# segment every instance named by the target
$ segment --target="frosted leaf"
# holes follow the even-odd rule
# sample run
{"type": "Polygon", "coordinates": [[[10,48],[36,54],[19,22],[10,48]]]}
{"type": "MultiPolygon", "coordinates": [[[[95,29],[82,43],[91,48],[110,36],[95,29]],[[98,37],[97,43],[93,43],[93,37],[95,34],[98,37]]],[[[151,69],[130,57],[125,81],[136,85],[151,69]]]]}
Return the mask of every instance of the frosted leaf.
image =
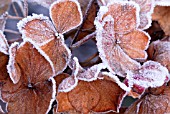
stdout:
{"type": "MultiPolygon", "coordinates": [[[[100,15],[103,20],[105,16],[111,15],[113,17],[114,21],[114,28],[113,28],[115,32],[115,33],[120,34],[124,34],[128,33],[132,31],[138,27],[140,21],[139,18],[139,7],[136,3],[131,1],[132,2],[126,1],[114,1],[110,3],[106,6],[102,6],[107,8],[104,9],[107,9],[108,7],[108,13],[107,11],[104,15],[100,15]]],[[[100,13],[101,9],[100,11],[99,9],[99,15],[100,13]]]]}
{"type": "Polygon", "coordinates": [[[169,81],[169,73],[166,67],[163,67],[160,63],[152,61],[148,61],[144,63],[142,67],[138,70],[139,71],[135,73],[131,73],[129,72],[127,77],[129,85],[129,86],[133,87],[133,85],[137,85],[145,88],[153,87],[151,88],[159,87],[163,85],[167,79],[167,77],[169,81]]]}
{"type": "Polygon", "coordinates": [[[140,24],[138,28],[143,30],[149,28],[151,25],[152,21],[151,17],[152,19],[151,14],[145,15],[147,14],[142,14],[141,12],[140,17],[140,24]]]}
{"type": "Polygon", "coordinates": [[[121,105],[122,101],[127,94],[127,92],[121,88],[120,83],[117,83],[118,80],[116,80],[116,81],[107,75],[107,73],[103,74],[102,74],[103,79],[97,79],[89,82],[87,81],[79,81],[76,87],[70,91],[66,92],[59,92],[56,98],[56,99],[58,102],[58,107],[55,109],[56,113],[59,112],[66,112],[68,113],[74,111],[72,112],[85,113],[96,112],[94,113],[101,112],[109,112],[113,111],[114,112],[118,112],[121,105]]]}
{"type": "Polygon", "coordinates": [[[28,39],[27,38],[31,39],[39,45],[41,46],[47,43],[53,39],[55,38],[55,29],[52,24],[48,17],[41,15],[43,14],[38,15],[36,14],[31,15],[33,16],[28,16],[20,21],[19,22],[17,25],[19,30],[22,35],[23,40],[24,39],[28,39]]]}
{"type": "MultiPolygon", "coordinates": [[[[97,1],[100,7],[101,6],[105,6],[109,3],[113,1],[114,0],[97,0],[97,1]]],[[[122,0],[118,0],[120,1],[122,0]]]]}
{"type": "Polygon", "coordinates": [[[71,56],[71,52],[69,48],[68,48],[64,42],[64,39],[62,34],[60,37],[54,39],[42,46],[41,47],[42,50],[48,55],[50,59],[53,63],[54,65],[55,73],[56,75],[63,72],[66,68],[69,62],[70,62],[71,56]]]}
{"type": "Polygon", "coordinates": [[[8,50],[9,46],[5,37],[2,31],[0,29],[0,52],[5,53],[3,54],[8,54],[8,50]]]}
{"type": "Polygon", "coordinates": [[[41,49],[47,54],[54,65],[55,73],[56,75],[64,71],[66,68],[68,64],[71,57],[71,52],[64,42],[64,39],[62,34],[60,34],[56,33],[52,23],[51,22],[46,16],[33,14],[33,16],[29,16],[18,23],[18,27],[23,36],[23,39],[26,40],[28,39],[31,40],[40,46],[41,49]]]}
{"type": "Polygon", "coordinates": [[[16,43],[16,42],[12,44],[9,49],[9,61],[7,67],[8,72],[11,79],[14,84],[18,83],[20,79],[21,75],[21,71],[17,63],[16,62],[16,58],[15,60],[17,51],[19,44],[20,43],[16,43]]]}
{"type": "Polygon", "coordinates": [[[170,1],[168,0],[155,0],[155,4],[161,6],[170,6],[170,1]]]}
{"type": "Polygon", "coordinates": [[[96,38],[97,40],[97,46],[99,53],[99,55],[103,62],[112,73],[115,73],[121,76],[125,77],[126,72],[129,71],[133,71],[137,70],[140,66],[140,64],[134,60],[132,59],[125,53],[123,51],[119,44],[120,42],[121,44],[121,40],[115,38],[114,29],[114,21],[112,17],[111,16],[106,16],[101,24],[99,23],[101,22],[95,22],[98,23],[97,25],[96,23],[97,32],[96,30],[97,34],[96,38]]]}
{"type": "Polygon", "coordinates": [[[68,31],[77,27],[81,24],[83,19],[82,18],[82,14],[81,10],[80,5],[77,0],[58,0],[52,4],[50,8],[50,16],[54,24],[57,31],[57,32],[62,34],[68,32],[68,31]]]}
{"type": "Polygon", "coordinates": [[[149,55],[150,59],[151,59],[160,63],[164,66],[168,68],[166,69],[168,69],[170,73],[170,55],[169,57],[170,53],[170,42],[168,41],[163,41],[157,40],[159,41],[156,41],[152,43],[151,44],[148,51],[150,56],[149,55]]]}

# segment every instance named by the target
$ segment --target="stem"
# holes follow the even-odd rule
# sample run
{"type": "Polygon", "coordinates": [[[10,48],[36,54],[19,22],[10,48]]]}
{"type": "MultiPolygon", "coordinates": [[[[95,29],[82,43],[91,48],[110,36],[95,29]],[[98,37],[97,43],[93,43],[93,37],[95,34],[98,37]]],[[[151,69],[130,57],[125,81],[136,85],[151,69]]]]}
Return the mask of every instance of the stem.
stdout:
{"type": "Polygon", "coordinates": [[[8,15],[8,18],[11,19],[20,20],[24,18],[22,17],[15,16],[9,15],[8,15]]]}
{"type": "Polygon", "coordinates": [[[87,41],[95,37],[96,36],[96,32],[94,32],[86,36],[82,39],[74,44],[69,48],[73,48],[71,49],[76,48],[78,47],[85,43],[87,41]]]}
{"type": "Polygon", "coordinates": [[[21,34],[17,31],[7,29],[5,29],[4,32],[6,32],[14,34],[21,34]]]}
{"type": "Polygon", "coordinates": [[[15,3],[12,3],[12,7],[17,17],[19,17],[19,15],[14,4],[15,3]]]}
{"type": "Polygon", "coordinates": [[[24,0],[24,17],[28,16],[28,5],[27,0],[24,0]]]}
{"type": "Polygon", "coordinates": [[[15,42],[19,42],[23,40],[22,38],[16,38],[18,39],[14,39],[8,40],[8,43],[11,44],[15,42]]]}
{"type": "Polygon", "coordinates": [[[75,34],[72,42],[71,41],[71,45],[76,42],[78,36],[82,27],[83,27],[84,23],[87,18],[88,14],[93,2],[94,2],[94,0],[90,0],[85,12],[85,14],[83,18],[83,22],[82,23],[75,34]]]}

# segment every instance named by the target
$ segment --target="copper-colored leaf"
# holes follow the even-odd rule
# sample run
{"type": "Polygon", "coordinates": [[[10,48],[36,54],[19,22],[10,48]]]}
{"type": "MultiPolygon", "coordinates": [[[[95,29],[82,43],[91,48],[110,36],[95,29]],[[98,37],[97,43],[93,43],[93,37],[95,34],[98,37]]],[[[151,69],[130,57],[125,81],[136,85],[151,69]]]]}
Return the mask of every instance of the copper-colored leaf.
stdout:
{"type": "Polygon", "coordinates": [[[5,53],[0,52],[0,80],[3,80],[7,78],[8,76],[6,65],[8,64],[8,55],[4,54],[5,53]]]}
{"type": "Polygon", "coordinates": [[[108,8],[108,10],[102,18],[106,17],[107,15],[111,15],[114,19],[114,28],[113,28],[115,32],[116,33],[120,34],[124,34],[132,31],[138,27],[139,20],[137,16],[139,13],[138,6],[133,2],[125,1],[121,1],[115,2],[115,1],[113,2],[107,6],[104,7],[108,8]]]}
{"type": "Polygon", "coordinates": [[[139,30],[134,30],[136,31],[131,32],[128,34],[126,34],[122,36],[117,36],[120,38],[118,38],[120,41],[120,45],[121,47],[127,55],[128,55],[132,58],[137,59],[145,58],[145,59],[147,58],[147,54],[145,50],[148,48],[150,38],[149,35],[144,32],[139,30]]]}
{"type": "Polygon", "coordinates": [[[62,112],[68,112],[72,110],[75,110],[76,112],[87,113],[92,111],[97,112],[105,112],[113,110],[114,111],[118,111],[120,104],[120,100],[121,102],[123,95],[124,97],[125,92],[114,80],[110,78],[106,75],[103,75],[104,78],[102,79],[98,79],[94,81],[89,82],[83,81],[79,81],[77,86],[72,90],[66,93],[59,92],[57,97],[58,103],[58,110],[55,111],[62,112]]]}
{"type": "Polygon", "coordinates": [[[23,36],[23,38],[24,40],[29,39],[33,40],[36,44],[38,44],[41,48],[49,57],[53,63],[54,65],[55,73],[58,74],[62,72],[66,67],[70,59],[71,53],[70,51],[64,42],[64,40],[63,35],[55,36],[55,30],[52,24],[49,20],[48,17],[42,15],[38,15],[34,14],[33,16],[29,16],[18,23],[18,27],[23,36]]]}
{"type": "MultiPolygon", "coordinates": [[[[96,25],[97,27],[97,44],[98,50],[100,53],[100,57],[109,70],[113,73],[119,74],[121,76],[125,76],[126,72],[129,71],[133,71],[137,70],[140,66],[140,64],[134,60],[129,57],[122,49],[120,44],[124,42],[121,42],[121,38],[116,38],[113,27],[114,25],[114,21],[112,17],[110,16],[106,16],[102,23],[102,25],[99,21],[96,25]]],[[[126,40],[128,40],[127,38],[126,40]]],[[[129,40],[131,40],[130,38],[129,40]]],[[[132,41],[134,41],[133,39],[132,41]]]]}
{"type": "Polygon", "coordinates": [[[53,71],[51,66],[48,60],[39,48],[34,45],[27,41],[28,42],[23,42],[16,50],[15,57],[13,57],[14,60],[21,72],[20,80],[19,80],[17,84],[13,84],[9,77],[8,80],[4,81],[4,82],[1,93],[2,95],[2,99],[7,102],[8,102],[8,108],[7,106],[8,112],[9,114],[18,113],[23,113],[21,114],[27,113],[29,114],[46,113],[48,112],[51,106],[51,102],[53,96],[54,98],[55,91],[53,87],[54,81],[51,77],[51,81],[47,80],[53,75],[53,71]]]}
{"type": "Polygon", "coordinates": [[[158,22],[165,33],[166,35],[170,35],[170,23],[169,25],[170,21],[169,22],[170,18],[170,11],[169,13],[170,7],[166,6],[156,6],[154,10],[154,13],[152,15],[152,20],[154,20],[158,21],[158,22]]]}
{"type": "Polygon", "coordinates": [[[50,13],[51,19],[52,19],[57,31],[57,32],[62,34],[74,28],[75,28],[81,24],[82,20],[82,15],[79,3],[75,0],[58,0],[58,1],[53,3],[50,8],[50,13]]]}
{"type": "Polygon", "coordinates": [[[125,114],[163,114],[168,113],[166,114],[170,113],[170,106],[169,108],[170,103],[169,105],[170,99],[170,88],[168,87],[166,87],[163,93],[158,95],[151,94],[145,95],[145,96],[134,103],[125,111],[125,114]]]}
{"type": "Polygon", "coordinates": [[[170,49],[169,51],[170,47],[170,41],[158,41],[160,40],[153,42],[150,46],[148,51],[150,59],[151,59],[160,63],[164,66],[168,68],[169,72],[170,70],[170,59],[169,54],[170,56],[170,49]]]}

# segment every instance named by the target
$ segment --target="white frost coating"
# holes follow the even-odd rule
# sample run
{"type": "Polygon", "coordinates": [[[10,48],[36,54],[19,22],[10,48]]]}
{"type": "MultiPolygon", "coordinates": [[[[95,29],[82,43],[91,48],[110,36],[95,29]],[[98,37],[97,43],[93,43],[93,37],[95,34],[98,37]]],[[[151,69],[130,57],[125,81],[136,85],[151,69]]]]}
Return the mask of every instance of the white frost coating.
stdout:
{"type": "Polygon", "coordinates": [[[115,82],[119,85],[117,86],[121,86],[119,87],[126,91],[129,92],[130,92],[131,88],[132,87],[128,87],[123,83],[122,83],[116,75],[114,75],[110,72],[102,72],[102,75],[105,75],[113,79],[114,81],[115,79],[115,82]]]}
{"type": "Polygon", "coordinates": [[[17,23],[17,26],[19,30],[19,32],[23,34],[23,29],[21,28],[24,28],[27,23],[31,21],[36,19],[45,20],[49,20],[49,18],[48,17],[43,15],[44,14],[38,14],[40,15],[36,14],[32,14],[32,16],[28,16],[25,18],[24,18],[17,23]]]}
{"type": "Polygon", "coordinates": [[[155,5],[164,6],[170,6],[170,0],[155,0],[155,5]]]}
{"type": "Polygon", "coordinates": [[[104,64],[109,70],[111,72],[114,74],[116,74],[112,69],[109,64],[107,58],[106,60],[106,56],[102,46],[103,45],[102,42],[102,38],[103,40],[102,35],[102,31],[104,31],[104,28],[103,27],[107,21],[110,21],[114,23],[114,20],[111,15],[109,15],[104,18],[102,23],[101,24],[100,20],[96,19],[94,22],[94,23],[96,26],[96,33],[97,47],[99,52],[99,56],[102,60],[102,61],[104,64]]]}
{"type": "Polygon", "coordinates": [[[22,47],[26,42],[30,42],[37,50],[45,59],[49,62],[53,72],[52,77],[55,76],[55,72],[54,65],[47,54],[43,51],[41,50],[39,46],[35,43],[33,43],[35,42],[30,39],[24,39],[24,40],[20,45],[18,48],[22,47]]]}
{"type": "Polygon", "coordinates": [[[11,45],[9,48],[9,59],[7,67],[8,75],[9,73],[10,78],[14,84],[18,83],[14,80],[13,75],[14,74],[18,73],[17,72],[15,66],[14,67],[15,61],[16,52],[17,51],[13,52],[12,51],[13,48],[17,48],[18,50],[19,43],[17,42],[15,42],[12,44],[11,45]]]}
{"type": "MultiPolygon", "coordinates": [[[[74,29],[80,25],[83,21],[83,16],[81,8],[79,2],[76,0],[58,0],[54,2],[53,2],[50,7],[49,14],[50,12],[50,17],[54,25],[54,22],[52,18],[52,14],[51,10],[53,6],[59,3],[60,3],[64,2],[69,1],[73,2],[77,5],[80,16],[80,23],[75,26],[71,28],[66,31],[63,32],[62,34],[63,34],[73,29],[74,29]]],[[[69,19],[69,18],[68,17],[68,19],[69,19]]]]}
{"type": "MultiPolygon", "coordinates": [[[[53,27],[52,23],[50,23],[50,21],[48,17],[43,15],[44,14],[38,14],[40,15],[36,14],[32,14],[32,16],[28,16],[25,18],[24,18],[17,23],[17,28],[18,26],[19,31],[22,35],[22,39],[24,40],[25,39],[31,39],[33,38],[29,38],[29,37],[25,35],[25,30],[23,29],[28,22],[38,19],[41,20],[46,20],[46,23],[48,23],[50,27],[51,25],[53,27]]],[[[39,44],[38,42],[37,45],[42,46],[46,44],[52,40],[54,39],[48,39],[50,40],[42,41],[44,42],[39,44]]],[[[54,31],[56,30],[51,29],[54,31]]]]}
{"type": "Polygon", "coordinates": [[[138,114],[140,109],[140,106],[142,102],[141,100],[137,105],[136,113],[138,114]]]}
{"type": "Polygon", "coordinates": [[[49,79],[52,83],[53,84],[52,89],[53,87],[52,99],[51,98],[50,102],[47,112],[46,110],[46,114],[49,114],[47,113],[51,110],[52,106],[53,103],[56,98],[56,80],[55,82],[54,78],[50,77],[50,79],[49,79]]]}
{"type": "Polygon", "coordinates": [[[77,76],[78,79],[81,80],[88,82],[93,81],[97,79],[99,74],[101,70],[106,68],[106,66],[102,63],[95,65],[86,70],[82,73],[79,73],[77,76]]]}
{"type": "Polygon", "coordinates": [[[75,77],[77,76],[73,76],[73,75],[63,80],[60,84],[58,88],[58,92],[68,92],[74,89],[78,84],[78,79],[75,77]]]}
{"type": "Polygon", "coordinates": [[[5,36],[1,30],[0,31],[0,52],[1,52],[8,55],[8,50],[9,46],[5,37],[5,36]]]}
{"type": "MultiPolygon", "coordinates": [[[[114,24],[114,20],[111,15],[109,15],[105,17],[101,23],[97,18],[95,21],[96,29],[96,33],[97,47],[99,52],[99,56],[102,60],[102,61],[111,73],[115,74],[117,73],[119,75],[125,77],[119,72],[114,73],[116,72],[114,71],[113,71],[109,64],[109,60],[106,59],[106,55],[104,51],[102,46],[103,46],[102,42],[103,38],[102,35],[104,31],[105,31],[103,27],[105,24],[105,23],[109,21],[113,23],[111,24],[114,24]]],[[[136,61],[131,59],[128,55],[124,53],[122,49],[120,49],[121,53],[123,53],[123,54],[128,60],[137,65],[140,67],[140,64],[136,61]]],[[[109,33],[113,35],[111,36],[114,36],[114,31],[112,31],[109,33]]],[[[120,48],[119,46],[118,48],[120,48]]]]}
{"type": "Polygon", "coordinates": [[[116,0],[117,1],[114,0],[113,1],[107,4],[107,8],[108,7],[113,4],[127,5],[128,5],[132,6],[136,8],[136,20],[137,18],[136,23],[136,28],[138,28],[140,24],[140,17],[139,19],[140,15],[139,17],[140,11],[140,6],[136,3],[132,1],[128,1],[116,0]]]}
{"type": "Polygon", "coordinates": [[[98,13],[97,12],[97,17],[95,18],[94,23],[97,27],[98,23],[100,25],[102,21],[103,15],[107,13],[108,11],[108,7],[106,6],[101,6],[98,13]]]}
{"type": "Polygon", "coordinates": [[[138,73],[134,74],[135,73],[128,72],[128,74],[127,78],[130,86],[133,86],[133,84],[136,84],[140,86],[145,88],[152,87],[157,87],[162,86],[165,82],[167,76],[169,79],[169,73],[166,67],[163,67],[160,63],[152,61],[148,61],[146,62],[145,62],[141,68],[142,69],[139,69],[138,73]]]}

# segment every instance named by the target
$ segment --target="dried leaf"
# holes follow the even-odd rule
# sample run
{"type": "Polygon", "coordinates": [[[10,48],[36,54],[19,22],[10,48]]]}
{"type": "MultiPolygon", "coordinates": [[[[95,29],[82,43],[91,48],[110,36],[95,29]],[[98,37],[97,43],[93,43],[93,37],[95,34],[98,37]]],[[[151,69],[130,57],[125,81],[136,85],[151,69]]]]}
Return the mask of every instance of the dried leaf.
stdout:
{"type": "Polygon", "coordinates": [[[163,93],[158,95],[150,94],[146,95],[142,98],[138,100],[134,103],[126,110],[124,114],[161,114],[170,113],[170,109],[169,104],[170,106],[169,102],[170,98],[170,88],[168,87],[166,87],[163,93]]]}
{"type": "Polygon", "coordinates": [[[26,41],[21,44],[20,45],[16,50],[15,56],[13,57],[15,62],[19,67],[21,72],[21,76],[20,79],[17,84],[13,84],[13,83],[8,77],[8,80],[4,81],[4,82],[1,93],[2,95],[2,99],[7,102],[8,102],[8,108],[7,106],[8,112],[9,114],[18,113],[27,113],[31,114],[44,113],[48,113],[51,107],[53,99],[55,96],[55,91],[54,87],[55,83],[54,79],[49,77],[53,76],[53,71],[51,65],[46,57],[39,48],[34,45],[28,41],[26,41]],[[50,78],[50,80],[51,81],[47,80],[50,78]]]}
{"type": "Polygon", "coordinates": [[[79,81],[77,86],[72,90],[68,92],[59,92],[57,98],[56,96],[58,103],[58,109],[55,110],[58,112],[69,112],[75,110],[76,112],[87,113],[92,111],[95,112],[103,112],[114,111],[118,111],[121,104],[121,102],[126,92],[123,90],[117,82],[109,77],[108,76],[107,74],[103,74],[103,79],[98,79],[94,81],[89,82],[83,81],[79,81]]]}
{"type": "Polygon", "coordinates": [[[56,28],[57,32],[62,34],[67,32],[74,28],[75,28],[81,24],[82,22],[82,14],[80,6],[78,2],[76,1],[78,0],[58,0],[58,1],[53,3],[50,8],[50,16],[56,28]]]}
{"type": "Polygon", "coordinates": [[[18,23],[18,27],[23,36],[23,39],[30,39],[32,40],[41,47],[41,48],[49,57],[53,63],[54,65],[55,73],[58,74],[64,71],[71,57],[71,53],[70,51],[64,42],[63,34],[62,36],[60,33],[60,35],[56,37],[55,34],[56,33],[54,28],[52,24],[49,20],[48,17],[42,15],[38,15],[34,14],[33,16],[29,16],[18,23]]]}
{"type": "Polygon", "coordinates": [[[10,4],[11,4],[11,0],[1,0],[0,3],[0,15],[1,15],[7,11],[10,4]]]}
{"type": "Polygon", "coordinates": [[[170,41],[165,41],[161,40],[161,42],[159,39],[158,41],[152,42],[150,46],[148,51],[149,55],[149,58],[160,63],[164,66],[170,71],[170,56],[169,58],[170,52],[170,41]]]}
{"type": "MultiPolygon", "coordinates": [[[[136,92],[137,93],[141,94],[145,91],[144,90],[150,87],[154,88],[162,86],[165,82],[169,81],[170,77],[169,79],[169,73],[166,67],[164,67],[159,63],[152,61],[149,61],[145,62],[139,70],[135,73],[133,73],[129,72],[127,77],[128,83],[128,84],[130,87],[134,87],[136,92]]],[[[133,94],[132,95],[133,97],[133,94]]]]}
{"type": "Polygon", "coordinates": [[[137,70],[140,66],[140,64],[134,60],[129,57],[122,49],[120,44],[122,43],[121,40],[122,40],[121,38],[119,39],[115,37],[114,28],[113,29],[114,23],[114,21],[112,17],[110,16],[108,16],[104,18],[102,23],[98,22],[96,22],[97,32],[97,37],[96,35],[97,41],[97,46],[100,53],[100,58],[101,58],[103,62],[112,73],[115,73],[121,76],[125,77],[126,72],[129,71],[133,71],[137,70]]]}
{"type": "MultiPolygon", "coordinates": [[[[115,33],[120,34],[125,34],[130,32],[134,30],[138,27],[139,21],[138,14],[139,16],[139,10],[138,6],[139,7],[136,3],[127,1],[117,1],[119,2],[113,1],[115,2],[112,2],[106,6],[103,6],[101,10],[102,13],[102,9],[109,10],[101,17],[99,18],[104,19],[105,16],[111,15],[113,17],[114,21],[114,29],[115,33]]],[[[98,15],[99,17],[99,14],[98,15]]]]}
{"type": "Polygon", "coordinates": [[[152,20],[158,21],[158,22],[165,33],[166,35],[170,35],[170,23],[169,25],[170,21],[169,23],[170,17],[170,11],[169,13],[170,7],[166,6],[162,7],[164,6],[156,6],[154,10],[154,13],[152,15],[152,20]]]}

